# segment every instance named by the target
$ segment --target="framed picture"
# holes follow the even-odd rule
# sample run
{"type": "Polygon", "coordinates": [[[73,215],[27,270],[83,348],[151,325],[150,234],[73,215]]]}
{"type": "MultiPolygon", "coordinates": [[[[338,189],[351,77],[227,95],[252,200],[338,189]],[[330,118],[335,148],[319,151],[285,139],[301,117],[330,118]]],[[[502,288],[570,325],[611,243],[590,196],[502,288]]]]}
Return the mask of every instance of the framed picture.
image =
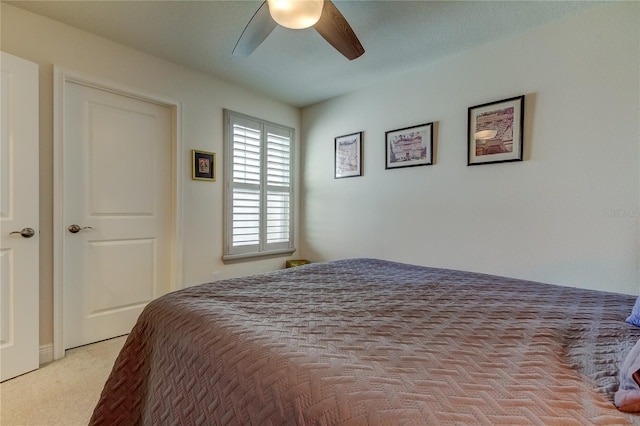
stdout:
{"type": "Polygon", "coordinates": [[[522,161],[523,155],[524,95],[468,108],[468,165],[473,165],[517,161],[522,161]]]}
{"type": "Polygon", "coordinates": [[[340,178],[362,176],[362,150],[363,132],[359,132],[352,134],[341,136],[335,138],[335,157],[334,178],[340,178]]]}
{"type": "Polygon", "coordinates": [[[433,122],[419,125],[385,132],[386,151],[386,162],[385,169],[429,165],[433,165],[433,122]]]}
{"type": "Polygon", "coordinates": [[[212,152],[201,151],[197,150],[192,150],[192,179],[195,180],[216,181],[216,175],[215,164],[216,162],[216,154],[212,152]]]}

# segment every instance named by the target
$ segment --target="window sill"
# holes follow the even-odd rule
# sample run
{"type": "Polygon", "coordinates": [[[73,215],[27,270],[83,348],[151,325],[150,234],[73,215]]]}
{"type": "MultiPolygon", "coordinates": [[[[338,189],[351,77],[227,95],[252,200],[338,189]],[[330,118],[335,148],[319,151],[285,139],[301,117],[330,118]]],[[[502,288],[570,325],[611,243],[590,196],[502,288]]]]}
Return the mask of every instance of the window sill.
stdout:
{"type": "Polygon", "coordinates": [[[290,249],[274,250],[270,251],[238,254],[230,255],[226,255],[222,256],[223,263],[231,263],[244,261],[248,261],[266,258],[287,256],[292,254],[296,251],[295,247],[290,249]]]}

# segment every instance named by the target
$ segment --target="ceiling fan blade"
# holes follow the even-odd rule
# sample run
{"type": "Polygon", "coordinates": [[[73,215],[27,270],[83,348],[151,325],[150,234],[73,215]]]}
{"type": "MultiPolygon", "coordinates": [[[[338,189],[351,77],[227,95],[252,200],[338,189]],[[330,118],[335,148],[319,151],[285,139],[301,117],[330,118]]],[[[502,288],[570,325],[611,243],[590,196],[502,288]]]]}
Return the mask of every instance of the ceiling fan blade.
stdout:
{"type": "Polygon", "coordinates": [[[314,27],[322,37],[349,60],[355,59],[362,55],[365,51],[351,27],[344,17],[331,0],[325,0],[321,17],[314,27]]]}
{"type": "Polygon", "coordinates": [[[272,31],[276,28],[277,24],[271,17],[268,6],[265,0],[249,22],[243,31],[233,50],[233,55],[243,57],[249,56],[267,37],[272,31]]]}

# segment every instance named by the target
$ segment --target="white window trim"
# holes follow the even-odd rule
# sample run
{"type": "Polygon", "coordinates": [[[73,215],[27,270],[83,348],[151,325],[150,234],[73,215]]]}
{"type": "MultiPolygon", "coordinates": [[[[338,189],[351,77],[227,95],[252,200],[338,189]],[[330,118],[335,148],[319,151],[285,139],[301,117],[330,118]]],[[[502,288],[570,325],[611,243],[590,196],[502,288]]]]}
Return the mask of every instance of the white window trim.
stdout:
{"type": "MultiPolygon", "coordinates": [[[[297,205],[294,186],[297,178],[295,160],[295,129],[233,111],[224,109],[224,187],[224,219],[223,223],[224,231],[222,260],[226,262],[259,258],[290,255],[296,251],[294,244],[294,228],[297,205]],[[233,124],[239,120],[247,120],[259,123],[261,128],[261,146],[266,144],[266,136],[265,127],[272,128],[289,134],[290,140],[290,176],[289,195],[290,199],[289,206],[289,238],[288,242],[277,244],[271,248],[266,247],[266,232],[260,231],[259,245],[257,249],[246,251],[232,246],[233,218],[233,140],[233,124]]],[[[265,221],[266,215],[266,175],[263,174],[260,183],[261,195],[261,220],[265,221]]],[[[263,170],[266,170],[266,153],[263,153],[261,161],[263,170]]]]}

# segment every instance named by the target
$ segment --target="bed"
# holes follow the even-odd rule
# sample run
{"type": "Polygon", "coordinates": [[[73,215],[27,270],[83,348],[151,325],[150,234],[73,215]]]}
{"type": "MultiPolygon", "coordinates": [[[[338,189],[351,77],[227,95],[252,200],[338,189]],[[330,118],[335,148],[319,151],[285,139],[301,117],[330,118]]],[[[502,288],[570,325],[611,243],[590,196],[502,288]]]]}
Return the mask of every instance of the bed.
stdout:
{"type": "Polygon", "coordinates": [[[640,416],[618,411],[613,403],[621,363],[640,337],[640,329],[624,322],[635,303],[635,296],[565,287],[468,272],[424,267],[373,259],[352,259],[319,263],[257,275],[205,284],[174,292],[151,302],[140,316],[117,359],[91,419],[91,425],[287,425],[576,424],[639,424],[640,416]]]}

